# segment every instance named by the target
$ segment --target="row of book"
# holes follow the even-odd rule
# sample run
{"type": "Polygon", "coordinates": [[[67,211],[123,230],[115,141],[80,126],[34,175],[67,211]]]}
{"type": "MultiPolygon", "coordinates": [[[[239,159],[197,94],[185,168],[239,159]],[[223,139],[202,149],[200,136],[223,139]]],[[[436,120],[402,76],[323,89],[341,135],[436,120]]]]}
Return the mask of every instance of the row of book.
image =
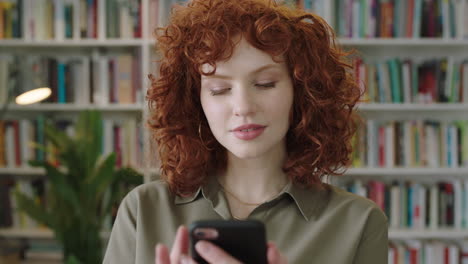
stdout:
{"type": "Polygon", "coordinates": [[[58,40],[71,39],[94,38],[98,38],[98,16],[102,14],[106,16],[105,21],[106,38],[139,38],[142,36],[141,13],[141,0],[0,0],[0,39],[21,38],[25,40],[46,40],[51,39],[58,40]],[[99,1],[104,1],[105,10],[100,12],[99,7],[99,1]]]}
{"type": "Polygon", "coordinates": [[[41,179],[31,180],[16,180],[16,181],[3,177],[0,181],[0,189],[1,201],[0,205],[2,210],[0,210],[0,227],[5,228],[31,229],[40,228],[45,228],[42,226],[24,212],[20,210],[18,210],[14,192],[18,191],[33,199],[36,203],[44,206],[46,204],[45,195],[49,187],[47,182],[41,179]]]}
{"type": "MultiPolygon", "coordinates": [[[[176,4],[183,5],[187,4],[188,0],[150,0],[149,4],[150,14],[150,23],[151,29],[155,29],[158,26],[162,26],[167,24],[171,10],[176,4]],[[155,16],[152,15],[155,14],[155,16]]],[[[325,15],[325,0],[273,0],[278,4],[285,4],[293,8],[300,8],[317,14],[322,16],[325,15]]]]}
{"type": "Polygon", "coordinates": [[[468,121],[456,121],[452,122],[424,120],[390,121],[378,120],[368,120],[358,128],[353,140],[353,145],[354,149],[352,159],[353,167],[380,167],[384,168],[403,167],[425,167],[436,168],[440,167],[453,168],[464,167],[468,166],[468,121]]]}
{"type": "Polygon", "coordinates": [[[314,12],[314,13],[322,16],[324,15],[325,5],[325,0],[275,0],[275,2],[279,4],[283,4],[283,3],[293,8],[299,8],[305,10],[309,12],[314,12]]]}
{"type": "Polygon", "coordinates": [[[159,26],[164,26],[168,23],[171,11],[175,4],[176,5],[185,5],[190,1],[186,0],[150,0],[149,5],[149,10],[150,8],[149,14],[152,14],[149,16],[151,29],[154,29],[159,26]]]}
{"type": "MultiPolygon", "coordinates": [[[[44,132],[45,119],[43,115],[40,115],[34,119],[27,119],[0,121],[0,167],[13,168],[29,168],[28,160],[48,161],[56,165],[60,165],[54,156],[53,146],[50,141],[46,136],[44,132]],[[47,152],[40,148],[36,148],[37,144],[46,146],[47,152]]],[[[115,151],[117,157],[116,165],[119,167],[124,166],[130,166],[136,168],[143,166],[143,129],[136,119],[132,118],[116,120],[106,118],[103,121],[102,155],[107,155],[115,151]]],[[[73,120],[62,119],[54,121],[56,127],[63,131],[72,138],[74,134],[73,120]]]]}
{"type": "Polygon", "coordinates": [[[448,103],[468,103],[468,59],[456,59],[450,56],[445,58],[420,60],[408,58],[391,58],[383,61],[371,62],[367,62],[360,58],[354,59],[355,72],[355,76],[364,94],[362,100],[366,102],[391,103],[433,103],[437,102],[448,103]]]}
{"type": "Polygon", "coordinates": [[[398,243],[392,242],[389,247],[388,264],[468,264],[468,243],[464,241],[462,243],[458,243],[451,241],[429,241],[412,240],[398,243]]]}
{"type": "MultiPolygon", "coordinates": [[[[107,38],[122,38],[126,39],[131,38],[142,38],[142,5],[141,0],[106,0],[106,34],[107,38]]],[[[150,18],[154,14],[149,13],[150,18]]]]}
{"type": "Polygon", "coordinates": [[[468,4],[466,0],[366,0],[335,0],[335,30],[339,36],[350,38],[419,38],[423,37],[440,38],[468,38],[468,4]]]}
{"type": "Polygon", "coordinates": [[[363,182],[359,179],[351,182],[342,183],[342,187],[348,191],[368,198],[374,201],[385,213],[389,220],[389,229],[435,230],[451,228],[452,229],[468,229],[468,180],[457,180],[437,182],[429,182],[423,183],[408,181],[395,181],[388,183],[374,180],[363,182]]]}
{"type": "Polygon", "coordinates": [[[41,263],[54,264],[64,264],[63,255],[63,246],[58,241],[50,239],[31,239],[33,240],[15,239],[4,239],[0,240],[0,263],[17,264],[37,264],[41,263]]]}
{"type": "Polygon", "coordinates": [[[2,98],[7,98],[8,91],[15,91],[19,93],[41,87],[51,87],[52,95],[44,103],[72,103],[82,105],[93,103],[104,105],[109,103],[132,104],[142,102],[141,73],[140,56],[132,54],[94,54],[90,56],[83,55],[49,56],[34,54],[12,56],[14,55],[0,55],[0,94],[2,98]]]}

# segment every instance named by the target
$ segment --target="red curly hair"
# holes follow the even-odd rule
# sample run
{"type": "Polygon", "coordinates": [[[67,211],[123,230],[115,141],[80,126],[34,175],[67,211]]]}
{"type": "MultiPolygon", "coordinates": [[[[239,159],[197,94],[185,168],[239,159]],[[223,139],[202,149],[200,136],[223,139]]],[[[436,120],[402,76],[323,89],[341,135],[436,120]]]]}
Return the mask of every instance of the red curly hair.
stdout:
{"type": "Polygon", "coordinates": [[[360,90],[351,73],[351,64],[346,61],[347,54],[335,44],[335,36],[330,26],[320,16],[300,10],[294,10],[267,0],[192,0],[185,6],[176,6],[172,11],[168,27],[155,29],[157,43],[156,50],[161,58],[158,79],[150,74],[151,86],[147,93],[150,115],[148,122],[153,138],[157,142],[161,165],[162,178],[167,181],[172,192],[182,196],[191,194],[203,184],[208,175],[225,169],[227,165],[226,149],[217,142],[210,130],[200,102],[201,74],[210,75],[215,73],[217,61],[229,59],[234,49],[233,36],[240,34],[253,46],[273,56],[283,56],[294,86],[293,106],[290,127],[286,136],[288,157],[282,169],[294,183],[309,187],[314,186],[322,187],[322,177],[326,175],[341,175],[350,163],[351,139],[356,130],[355,106],[361,95],[360,90]],[[215,69],[209,73],[201,73],[201,64],[211,64],[215,69]]]}

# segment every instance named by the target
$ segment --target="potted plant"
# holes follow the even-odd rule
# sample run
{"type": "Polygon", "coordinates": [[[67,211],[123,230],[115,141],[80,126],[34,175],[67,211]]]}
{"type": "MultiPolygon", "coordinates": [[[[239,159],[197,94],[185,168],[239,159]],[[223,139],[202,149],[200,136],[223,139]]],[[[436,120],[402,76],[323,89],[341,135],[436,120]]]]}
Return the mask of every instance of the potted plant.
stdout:
{"type": "MultiPolygon", "coordinates": [[[[70,137],[64,132],[47,122],[44,130],[45,134],[53,145],[55,150],[54,155],[60,165],[59,167],[46,161],[29,161],[32,166],[45,168],[47,179],[50,183],[50,188],[47,192],[46,205],[41,205],[22,193],[16,191],[16,197],[19,208],[24,211],[35,220],[53,230],[56,239],[62,244],[64,256],[66,263],[80,263],[93,264],[102,263],[103,241],[100,235],[103,227],[104,220],[111,212],[112,206],[122,198],[125,193],[122,189],[122,184],[140,184],[144,181],[142,175],[130,168],[124,168],[116,169],[116,154],[112,153],[105,157],[101,155],[102,131],[101,117],[99,111],[85,111],[80,114],[76,124],[74,136],[70,137]]],[[[42,149],[47,151],[45,146],[38,146],[42,149]]]]}

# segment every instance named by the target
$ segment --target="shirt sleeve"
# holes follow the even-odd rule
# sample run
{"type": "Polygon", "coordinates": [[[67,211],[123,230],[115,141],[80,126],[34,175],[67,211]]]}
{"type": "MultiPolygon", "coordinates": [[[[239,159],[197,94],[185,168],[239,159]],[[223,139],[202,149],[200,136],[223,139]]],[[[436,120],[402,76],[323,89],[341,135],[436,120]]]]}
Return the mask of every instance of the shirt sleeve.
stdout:
{"type": "Polygon", "coordinates": [[[120,264],[118,263],[126,264],[135,263],[136,237],[136,222],[137,204],[134,193],[130,192],[122,201],[119,207],[115,221],[112,230],[106,252],[104,257],[103,264],[120,264]]]}
{"type": "Polygon", "coordinates": [[[364,230],[354,259],[353,264],[373,264],[377,263],[382,264],[388,264],[388,220],[385,214],[378,208],[374,207],[370,213],[364,230]]]}

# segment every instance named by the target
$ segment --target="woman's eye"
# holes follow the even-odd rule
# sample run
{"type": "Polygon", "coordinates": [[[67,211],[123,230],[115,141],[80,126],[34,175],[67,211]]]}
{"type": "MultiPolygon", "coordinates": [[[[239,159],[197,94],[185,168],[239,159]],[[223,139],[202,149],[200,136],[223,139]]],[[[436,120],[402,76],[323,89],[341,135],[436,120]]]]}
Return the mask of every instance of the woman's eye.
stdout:
{"type": "Polygon", "coordinates": [[[214,90],[210,90],[211,95],[213,96],[222,94],[227,91],[231,89],[232,88],[228,88],[224,89],[220,89],[214,90]]]}
{"type": "Polygon", "coordinates": [[[276,82],[272,82],[268,83],[256,84],[256,86],[261,87],[270,88],[275,87],[276,82]]]}

